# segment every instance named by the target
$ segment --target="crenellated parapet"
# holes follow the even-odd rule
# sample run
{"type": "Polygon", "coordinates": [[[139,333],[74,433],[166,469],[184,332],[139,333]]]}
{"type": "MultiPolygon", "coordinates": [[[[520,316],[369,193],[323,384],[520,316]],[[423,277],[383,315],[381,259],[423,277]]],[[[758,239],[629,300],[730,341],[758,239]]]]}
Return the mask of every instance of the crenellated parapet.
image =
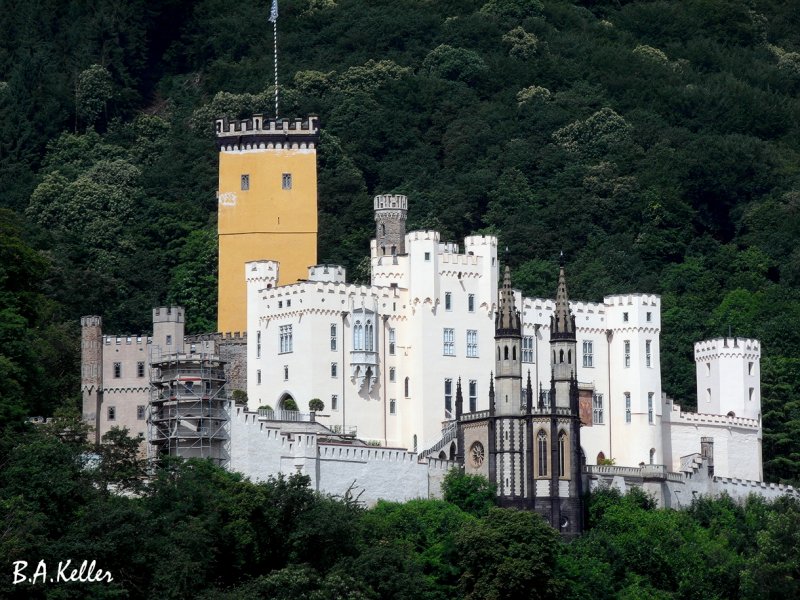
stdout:
{"type": "Polygon", "coordinates": [[[759,341],[755,339],[732,337],[734,338],[726,338],[711,339],[695,343],[695,358],[696,362],[700,362],[712,360],[723,357],[732,358],[741,358],[751,360],[759,360],[761,354],[759,341]]]}
{"type": "Polygon", "coordinates": [[[315,149],[319,141],[319,118],[313,115],[305,118],[285,119],[274,119],[255,114],[251,119],[237,120],[219,119],[215,121],[217,144],[220,151],[262,150],[279,149],[315,149]]]}

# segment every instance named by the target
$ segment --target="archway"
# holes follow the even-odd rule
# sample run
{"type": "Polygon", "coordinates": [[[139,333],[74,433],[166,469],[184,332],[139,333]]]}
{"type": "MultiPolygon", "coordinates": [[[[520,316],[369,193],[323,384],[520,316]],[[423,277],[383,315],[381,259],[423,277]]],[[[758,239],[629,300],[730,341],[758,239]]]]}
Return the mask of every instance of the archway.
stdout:
{"type": "Polygon", "coordinates": [[[279,410],[286,411],[298,411],[298,406],[292,395],[286,391],[281,397],[277,405],[279,410]]]}

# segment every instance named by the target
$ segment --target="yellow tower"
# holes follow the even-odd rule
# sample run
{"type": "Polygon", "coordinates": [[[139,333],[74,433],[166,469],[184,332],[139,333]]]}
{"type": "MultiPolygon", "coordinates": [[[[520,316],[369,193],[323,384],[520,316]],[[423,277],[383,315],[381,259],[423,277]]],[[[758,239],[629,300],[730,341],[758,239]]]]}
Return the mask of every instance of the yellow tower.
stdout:
{"type": "Polygon", "coordinates": [[[307,268],[317,263],[317,194],[316,149],[319,138],[318,117],[312,116],[305,119],[277,120],[255,115],[250,119],[240,121],[216,120],[216,133],[219,157],[218,228],[219,256],[218,306],[218,330],[222,332],[246,331],[246,302],[245,261],[269,259],[279,261],[279,285],[287,285],[307,277],[307,268]]]}

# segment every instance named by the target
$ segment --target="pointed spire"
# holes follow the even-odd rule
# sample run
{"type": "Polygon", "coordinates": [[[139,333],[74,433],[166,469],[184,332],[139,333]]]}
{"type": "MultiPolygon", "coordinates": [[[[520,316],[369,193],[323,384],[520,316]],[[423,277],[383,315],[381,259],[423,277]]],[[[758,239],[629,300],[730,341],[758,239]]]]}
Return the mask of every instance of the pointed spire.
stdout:
{"type": "Polygon", "coordinates": [[[502,286],[499,291],[499,296],[498,309],[496,317],[496,336],[511,335],[521,335],[519,311],[516,309],[514,293],[511,284],[510,268],[506,265],[504,270],[504,274],[502,286]]]}
{"type": "Polygon", "coordinates": [[[459,377],[457,381],[456,394],[456,407],[455,405],[456,413],[456,420],[459,420],[463,413],[463,399],[461,383],[461,378],[459,377]]]}
{"type": "Polygon", "coordinates": [[[555,337],[568,338],[574,338],[575,332],[575,321],[574,317],[570,312],[563,257],[562,251],[560,261],[558,283],[555,302],[555,307],[554,314],[551,318],[551,339],[555,337]]]}
{"type": "Polygon", "coordinates": [[[533,391],[532,387],[531,374],[529,369],[528,372],[526,390],[526,410],[527,414],[531,414],[533,406],[533,391]]]}
{"type": "Polygon", "coordinates": [[[490,414],[494,414],[495,404],[495,395],[493,379],[493,374],[491,371],[490,374],[489,399],[489,406],[490,414]]]}

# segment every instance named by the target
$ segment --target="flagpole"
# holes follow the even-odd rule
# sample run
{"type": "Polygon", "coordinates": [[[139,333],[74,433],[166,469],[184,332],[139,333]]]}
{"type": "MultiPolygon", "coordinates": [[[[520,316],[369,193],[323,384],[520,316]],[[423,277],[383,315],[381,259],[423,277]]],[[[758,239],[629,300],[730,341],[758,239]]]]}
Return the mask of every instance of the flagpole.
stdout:
{"type": "Polygon", "coordinates": [[[275,119],[279,119],[279,98],[278,75],[278,56],[277,33],[278,5],[278,0],[272,0],[269,18],[268,19],[273,25],[274,51],[274,77],[275,99],[275,119]]]}
{"type": "Polygon", "coordinates": [[[278,61],[277,28],[277,17],[273,21],[274,53],[274,76],[275,98],[275,118],[278,119],[279,113],[279,99],[278,76],[278,61]]]}

